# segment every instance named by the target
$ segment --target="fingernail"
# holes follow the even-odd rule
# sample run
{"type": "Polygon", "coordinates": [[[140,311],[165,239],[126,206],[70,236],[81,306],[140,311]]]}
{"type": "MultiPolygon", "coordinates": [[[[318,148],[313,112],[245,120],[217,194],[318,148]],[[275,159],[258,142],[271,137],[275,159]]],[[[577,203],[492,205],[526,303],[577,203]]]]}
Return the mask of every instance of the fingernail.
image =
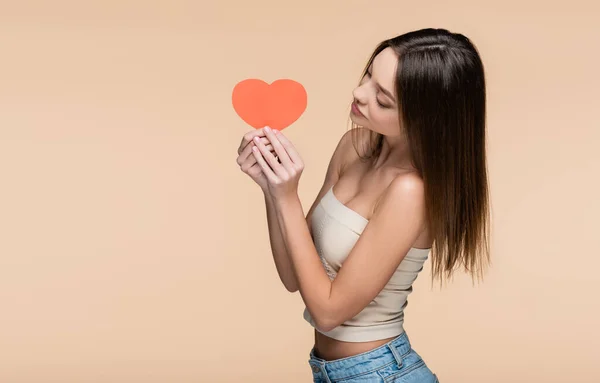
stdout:
{"type": "Polygon", "coordinates": [[[265,126],[264,129],[266,132],[270,132],[272,130],[267,126],[265,126]]]}

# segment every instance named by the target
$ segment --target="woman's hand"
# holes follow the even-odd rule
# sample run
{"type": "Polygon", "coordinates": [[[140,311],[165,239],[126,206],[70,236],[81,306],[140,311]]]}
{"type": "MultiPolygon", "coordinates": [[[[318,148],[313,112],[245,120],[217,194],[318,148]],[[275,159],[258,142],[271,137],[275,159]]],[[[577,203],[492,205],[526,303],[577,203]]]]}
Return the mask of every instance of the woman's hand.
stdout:
{"type": "Polygon", "coordinates": [[[299,180],[304,168],[304,163],[294,147],[291,143],[279,130],[275,130],[264,127],[266,137],[272,146],[273,151],[263,144],[258,135],[252,138],[256,145],[251,149],[257,163],[266,179],[267,185],[270,195],[274,198],[287,198],[297,194],[299,180]]]}
{"type": "Polygon", "coordinates": [[[238,151],[237,163],[242,171],[250,176],[250,178],[260,186],[264,193],[268,193],[269,191],[267,179],[257,162],[255,157],[252,153],[252,149],[256,144],[253,139],[257,136],[268,151],[273,151],[273,146],[265,136],[263,129],[254,129],[246,133],[243,137],[239,146],[238,151]]]}

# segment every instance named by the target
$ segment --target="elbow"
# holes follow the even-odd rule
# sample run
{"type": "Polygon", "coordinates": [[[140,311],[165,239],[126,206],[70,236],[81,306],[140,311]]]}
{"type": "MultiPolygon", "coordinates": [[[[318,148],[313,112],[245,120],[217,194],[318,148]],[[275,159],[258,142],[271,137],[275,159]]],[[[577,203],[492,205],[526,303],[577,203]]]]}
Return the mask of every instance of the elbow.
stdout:
{"type": "Polygon", "coordinates": [[[325,322],[326,323],[316,322],[315,323],[316,327],[319,331],[323,332],[327,332],[331,331],[337,327],[337,325],[325,322]]]}
{"type": "Polygon", "coordinates": [[[331,331],[340,325],[340,323],[334,318],[330,315],[323,315],[322,317],[318,318],[315,319],[315,325],[317,329],[323,332],[327,332],[331,331]]]}
{"type": "Polygon", "coordinates": [[[293,293],[299,290],[297,283],[285,283],[285,281],[282,281],[285,287],[288,292],[293,293]]]}
{"type": "Polygon", "coordinates": [[[330,326],[322,325],[318,323],[316,323],[315,327],[321,332],[325,332],[325,333],[330,331],[334,329],[336,327],[334,326],[330,326]]]}
{"type": "Polygon", "coordinates": [[[286,286],[287,291],[291,293],[297,292],[298,291],[298,287],[296,286],[286,286]]]}

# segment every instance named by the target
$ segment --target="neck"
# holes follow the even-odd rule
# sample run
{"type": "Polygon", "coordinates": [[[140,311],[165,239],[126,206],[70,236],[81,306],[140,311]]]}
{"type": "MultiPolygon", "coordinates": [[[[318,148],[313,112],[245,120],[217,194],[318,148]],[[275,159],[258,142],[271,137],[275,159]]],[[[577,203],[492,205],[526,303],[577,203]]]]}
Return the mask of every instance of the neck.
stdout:
{"type": "Polygon", "coordinates": [[[384,167],[394,167],[409,170],[415,170],[415,169],[411,162],[411,155],[408,143],[402,136],[390,137],[384,135],[380,154],[373,165],[373,169],[377,170],[384,167]]]}

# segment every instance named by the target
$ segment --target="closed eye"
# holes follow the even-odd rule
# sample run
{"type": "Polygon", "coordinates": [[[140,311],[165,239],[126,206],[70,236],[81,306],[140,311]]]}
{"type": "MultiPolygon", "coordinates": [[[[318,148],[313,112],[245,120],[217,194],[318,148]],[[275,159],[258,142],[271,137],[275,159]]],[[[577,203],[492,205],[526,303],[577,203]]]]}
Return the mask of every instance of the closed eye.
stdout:
{"type": "MultiPolygon", "coordinates": [[[[381,103],[377,97],[376,99],[377,103],[380,107],[385,108],[390,108],[390,106],[386,105],[381,103]]],[[[365,75],[366,76],[371,77],[371,73],[369,69],[365,75]]]]}

